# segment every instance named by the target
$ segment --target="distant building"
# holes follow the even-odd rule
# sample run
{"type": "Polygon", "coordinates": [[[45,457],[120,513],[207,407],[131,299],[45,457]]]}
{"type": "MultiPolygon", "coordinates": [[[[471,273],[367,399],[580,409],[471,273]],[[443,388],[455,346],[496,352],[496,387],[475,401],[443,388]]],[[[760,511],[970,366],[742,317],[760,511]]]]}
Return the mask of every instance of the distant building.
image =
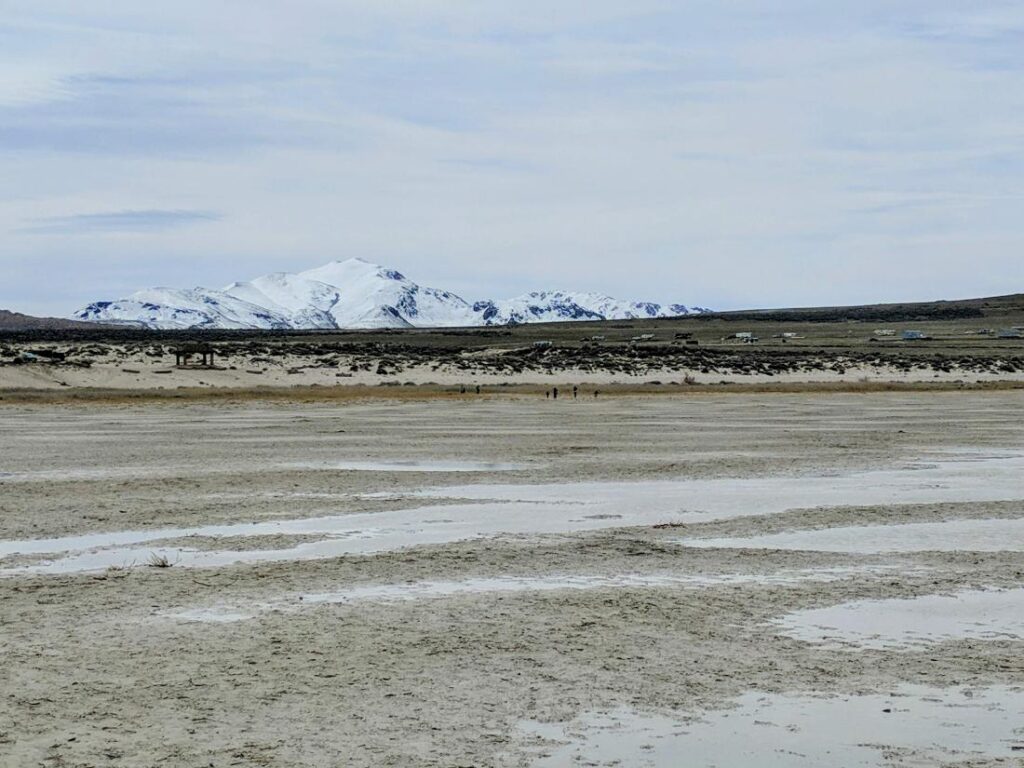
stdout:
{"type": "Polygon", "coordinates": [[[906,341],[917,340],[925,340],[931,338],[922,331],[914,330],[904,330],[901,335],[902,340],[906,341]]]}
{"type": "Polygon", "coordinates": [[[533,342],[533,347],[539,349],[544,349],[552,347],[552,342],[548,340],[540,340],[533,342]]]}
{"type": "Polygon", "coordinates": [[[891,329],[877,329],[873,332],[875,336],[895,336],[895,330],[891,329]]]}
{"type": "Polygon", "coordinates": [[[175,365],[179,368],[195,367],[210,368],[214,367],[215,352],[214,348],[206,344],[195,342],[182,344],[175,351],[175,365]],[[195,363],[193,359],[197,356],[201,359],[201,363],[195,363]]]}
{"type": "Polygon", "coordinates": [[[997,338],[1004,339],[1015,339],[1024,338],[1024,334],[1019,330],[1015,328],[1010,329],[1003,329],[998,331],[997,338]]]}

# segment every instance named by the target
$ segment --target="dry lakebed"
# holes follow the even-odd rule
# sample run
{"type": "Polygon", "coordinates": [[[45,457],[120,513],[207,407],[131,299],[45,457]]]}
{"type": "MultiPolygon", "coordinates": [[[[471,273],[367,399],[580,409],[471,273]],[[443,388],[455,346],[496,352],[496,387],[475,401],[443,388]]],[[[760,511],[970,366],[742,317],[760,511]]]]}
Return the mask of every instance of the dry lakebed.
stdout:
{"type": "Polygon", "coordinates": [[[1024,764],[1024,390],[918,392],[692,393],[546,399],[543,392],[327,402],[247,399],[76,403],[7,402],[0,414],[0,766],[62,768],[93,766],[720,766],[1018,766],[1024,764]]]}

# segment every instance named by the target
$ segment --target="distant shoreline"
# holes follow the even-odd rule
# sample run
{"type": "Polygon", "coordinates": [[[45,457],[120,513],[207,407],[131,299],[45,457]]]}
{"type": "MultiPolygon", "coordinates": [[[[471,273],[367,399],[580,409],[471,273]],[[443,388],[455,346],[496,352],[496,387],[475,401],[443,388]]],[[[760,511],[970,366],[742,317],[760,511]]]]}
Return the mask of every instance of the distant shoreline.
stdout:
{"type": "Polygon", "coordinates": [[[38,399],[67,400],[241,398],[329,400],[457,397],[464,386],[474,397],[478,385],[484,394],[506,393],[539,397],[555,386],[568,393],[575,384],[590,398],[595,390],[622,395],[680,393],[929,391],[1018,387],[1024,385],[1024,330],[1024,306],[1011,299],[983,303],[983,317],[950,318],[888,323],[844,320],[794,319],[771,314],[741,322],[719,316],[498,327],[292,332],[221,331],[202,333],[96,329],[0,333],[0,390],[8,401],[33,397],[24,392],[51,391],[38,399]]]}
{"type": "MultiPolygon", "coordinates": [[[[140,403],[250,402],[339,403],[371,400],[422,401],[442,399],[471,401],[495,397],[541,399],[556,386],[559,390],[558,402],[572,403],[572,382],[559,381],[548,386],[512,383],[482,387],[479,396],[471,386],[464,393],[459,386],[426,384],[416,385],[341,385],[330,387],[303,385],[284,387],[215,388],[186,387],[171,389],[126,389],[122,388],[0,389],[0,407],[22,405],[120,405],[140,403]]],[[[1013,380],[997,380],[977,382],[951,381],[919,381],[911,382],[883,381],[733,382],[721,384],[611,384],[579,383],[578,401],[592,401],[596,388],[599,398],[662,397],[689,397],[756,394],[832,394],[1001,392],[1024,389],[1024,378],[1013,380]]]]}

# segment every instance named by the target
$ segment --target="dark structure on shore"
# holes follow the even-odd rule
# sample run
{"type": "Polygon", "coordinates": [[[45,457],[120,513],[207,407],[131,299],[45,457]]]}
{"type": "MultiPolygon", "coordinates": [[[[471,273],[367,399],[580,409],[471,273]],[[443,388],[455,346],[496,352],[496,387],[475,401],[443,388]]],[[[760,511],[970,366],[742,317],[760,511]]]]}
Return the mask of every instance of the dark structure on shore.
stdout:
{"type": "Polygon", "coordinates": [[[209,368],[214,367],[215,353],[214,349],[211,345],[196,343],[189,343],[179,346],[175,351],[175,365],[180,368],[187,367],[198,368],[196,367],[209,368]],[[201,357],[201,363],[195,363],[191,361],[196,357],[201,357]]]}

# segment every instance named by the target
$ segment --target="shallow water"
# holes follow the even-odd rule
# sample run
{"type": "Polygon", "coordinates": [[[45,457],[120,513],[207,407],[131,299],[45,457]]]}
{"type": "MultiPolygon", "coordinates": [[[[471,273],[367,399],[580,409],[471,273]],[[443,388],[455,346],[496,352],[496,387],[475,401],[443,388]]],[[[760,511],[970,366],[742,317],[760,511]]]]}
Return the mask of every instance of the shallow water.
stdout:
{"type": "Polygon", "coordinates": [[[660,768],[752,768],[819,768],[826,765],[847,768],[874,768],[888,765],[883,753],[886,747],[912,751],[913,759],[902,764],[928,766],[971,757],[1012,757],[1014,745],[1024,745],[1024,736],[1013,733],[1022,726],[1020,714],[1024,709],[1024,691],[1004,686],[970,690],[903,686],[888,694],[849,696],[747,694],[738,699],[736,709],[703,713],[696,722],[622,708],[606,713],[589,713],[566,725],[525,722],[521,729],[534,738],[563,743],[559,746],[533,747],[536,768],[561,768],[572,765],[660,768]]]}
{"type": "MultiPolygon", "coordinates": [[[[146,479],[185,476],[213,475],[237,472],[242,473],[254,470],[251,464],[220,463],[216,465],[199,466],[193,465],[74,467],[13,472],[0,472],[0,478],[7,482],[57,482],[130,479],[146,479]]],[[[506,472],[528,469],[536,465],[496,462],[425,460],[364,461],[360,460],[324,460],[313,462],[268,462],[258,467],[265,471],[296,470],[374,472],[472,473],[485,472],[506,472]]]]}
{"type": "Polygon", "coordinates": [[[585,503],[628,515],[636,506],[658,508],[676,512],[682,521],[691,522],[745,515],[769,514],[797,508],[975,501],[998,501],[1024,497],[1024,455],[992,455],[967,451],[941,460],[911,462],[900,468],[859,472],[744,478],[723,478],[629,482],[591,482],[529,485],[523,484],[481,484],[434,488],[411,494],[417,498],[453,497],[470,500],[512,501],[551,504],[585,503]]]}
{"type": "Polygon", "coordinates": [[[618,588],[678,588],[699,589],[718,586],[753,584],[772,586],[788,586],[811,582],[835,581],[856,576],[880,574],[890,575],[898,566],[856,566],[834,568],[785,570],[769,574],[750,573],[730,574],[677,574],[557,575],[546,577],[511,577],[475,578],[456,581],[423,581],[407,583],[359,585],[331,591],[299,594],[277,600],[235,605],[220,604],[163,613],[163,617],[187,621],[212,622],[229,622],[249,619],[272,610],[293,610],[325,604],[344,604],[364,602],[386,603],[469,595],[618,588]]]}
{"type": "Polygon", "coordinates": [[[429,473],[442,472],[460,473],[469,472],[502,472],[528,469],[535,465],[497,462],[411,460],[399,460],[395,461],[342,461],[298,462],[285,465],[289,468],[370,472],[425,472],[429,473]]]}
{"type": "MultiPolygon", "coordinates": [[[[844,475],[631,482],[448,486],[407,495],[412,507],[391,511],[264,522],[114,532],[38,540],[0,541],[0,557],[16,554],[72,553],[48,561],[0,570],[0,575],[86,571],[147,561],[152,548],[140,545],[195,535],[213,537],[316,535],[324,538],[287,548],[238,551],[198,551],[182,546],[169,551],[170,558],[185,567],[210,567],[239,563],[322,558],[348,554],[360,554],[502,534],[544,534],[672,522],[695,522],[821,506],[1000,500],[1020,497],[1024,456],[968,456],[941,462],[910,465],[901,469],[854,473],[844,475]],[[461,499],[464,503],[424,506],[425,500],[461,499]]],[[[962,548],[949,538],[950,548],[962,548]]]]}
{"type": "Polygon", "coordinates": [[[751,548],[852,553],[900,553],[924,551],[1024,551],[1024,519],[974,519],[927,523],[839,527],[835,528],[786,532],[761,536],[711,539],[685,539],[679,542],[691,547],[714,548],[751,548]]]}
{"type": "Polygon", "coordinates": [[[932,595],[914,598],[858,601],[822,608],[797,611],[777,621],[782,633],[793,638],[832,647],[886,649],[911,649],[945,641],[961,639],[984,640],[1004,639],[1024,641],[1024,588],[1001,591],[968,590],[951,595],[932,595]]]}

